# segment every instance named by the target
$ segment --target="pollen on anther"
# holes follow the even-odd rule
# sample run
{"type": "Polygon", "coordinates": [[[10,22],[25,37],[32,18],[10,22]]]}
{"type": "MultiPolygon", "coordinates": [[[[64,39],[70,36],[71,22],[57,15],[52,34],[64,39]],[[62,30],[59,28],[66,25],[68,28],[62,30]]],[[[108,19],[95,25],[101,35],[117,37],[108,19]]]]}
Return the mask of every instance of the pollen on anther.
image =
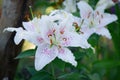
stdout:
{"type": "Polygon", "coordinates": [[[61,48],[61,45],[58,45],[58,48],[61,48]]]}
{"type": "Polygon", "coordinates": [[[63,38],[64,41],[67,41],[67,38],[63,38]]]}
{"type": "Polygon", "coordinates": [[[51,37],[52,35],[53,34],[48,34],[48,37],[51,37]]]}
{"type": "Polygon", "coordinates": [[[89,12],[87,18],[89,18],[91,14],[91,12],[89,12]]]}
{"type": "Polygon", "coordinates": [[[80,31],[80,34],[84,34],[84,32],[80,31]]]}
{"type": "Polygon", "coordinates": [[[54,28],[53,33],[56,31],[54,28]]]}
{"type": "Polygon", "coordinates": [[[53,42],[51,38],[50,40],[50,44],[53,44],[53,42]]]}
{"type": "Polygon", "coordinates": [[[99,11],[95,12],[98,14],[96,15],[99,15],[99,11]]]}
{"type": "Polygon", "coordinates": [[[64,34],[64,31],[60,31],[60,34],[64,34]]]}

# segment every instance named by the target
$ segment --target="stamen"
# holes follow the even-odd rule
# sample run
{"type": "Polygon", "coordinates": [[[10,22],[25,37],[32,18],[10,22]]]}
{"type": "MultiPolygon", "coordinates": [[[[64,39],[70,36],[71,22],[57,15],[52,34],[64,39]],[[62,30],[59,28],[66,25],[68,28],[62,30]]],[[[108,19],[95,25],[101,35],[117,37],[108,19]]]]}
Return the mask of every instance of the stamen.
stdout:
{"type": "Polygon", "coordinates": [[[89,18],[91,14],[91,12],[89,12],[87,18],[89,18]]]}
{"type": "Polygon", "coordinates": [[[61,48],[61,45],[58,45],[58,48],[61,48]]]}
{"type": "Polygon", "coordinates": [[[64,32],[65,27],[64,25],[64,27],[60,29],[60,33],[63,34],[64,34],[65,30],[64,32]]]}
{"type": "Polygon", "coordinates": [[[53,33],[56,31],[54,28],[53,33]]]}
{"type": "Polygon", "coordinates": [[[64,41],[67,41],[67,38],[63,38],[64,41]]]}
{"type": "Polygon", "coordinates": [[[97,15],[101,14],[99,12],[99,11],[96,11],[97,15]]]}
{"type": "Polygon", "coordinates": [[[62,30],[59,32],[62,34],[64,34],[64,31],[62,30]]]}
{"type": "Polygon", "coordinates": [[[40,44],[43,40],[43,39],[38,37],[37,39],[39,43],[40,41],[40,44]]]}
{"type": "Polygon", "coordinates": [[[80,28],[76,22],[74,22],[73,25],[75,28],[75,29],[77,33],[80,29],[80,28]]]}
{"type": "Polygon", "coordinates": [[[50,43],[53,44],[52,38],[51,40],[50,38],[50,43]]]}
{"type": "Polygon", "coordinates": [[[75,22],[73,22],[73,26],[75,26],[75,27],[79,25],[75,22]]]}
{"type": "Polygon", "coordinates": [[[48,37],[51,37],[52,35],[53,34],[48,34],[48,37]]]}
{"type": "Polygon", "coordinates": [[[84,32],[80,31],[80,34],[84,34],[84,32]]]}

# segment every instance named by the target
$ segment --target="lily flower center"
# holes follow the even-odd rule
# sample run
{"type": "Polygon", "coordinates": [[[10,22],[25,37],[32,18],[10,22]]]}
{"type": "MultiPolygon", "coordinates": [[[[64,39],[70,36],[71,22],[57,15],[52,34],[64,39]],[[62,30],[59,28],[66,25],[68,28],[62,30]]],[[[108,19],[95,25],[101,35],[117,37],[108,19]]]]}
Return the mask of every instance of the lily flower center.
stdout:
{"type": "Polygon", "coordinates": [[[95,27],[100,24],[101,24],[101,19],[103,18],[103,14],[98,11],[93,11],[95,12],[89,12],[86,19],[88,23],[90,29],[91,28],[95,27]]]}
{"type": "Polygon", "coordinates": [[[56,35],[57,37],[56,32],[56,30],[54,29],[52,30],[50,30],[48,34],[49,42],[51,48],[53,45],[58,46],[58,42],[59,43],[57,39],[56,41],[56,35]]]}
{"type": "Polygon", "coordinates": [[[80,25],[80,26],[76,23],[78,22],[73,22],[73,26],[75,27],[75,31],[82,34],[84,33],[80,30],[82,25],[84,21],[83,19],[80,25]]]}

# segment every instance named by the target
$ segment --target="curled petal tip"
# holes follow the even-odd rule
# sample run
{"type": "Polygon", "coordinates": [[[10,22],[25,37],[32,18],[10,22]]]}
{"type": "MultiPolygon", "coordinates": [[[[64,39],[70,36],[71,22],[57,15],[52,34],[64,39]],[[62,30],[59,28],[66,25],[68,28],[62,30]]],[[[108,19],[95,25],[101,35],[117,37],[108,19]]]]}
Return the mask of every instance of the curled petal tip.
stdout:
{"type": "Polygon", "coordinates": [[[73,65],[75,68],[77,66],[77,62],[75,61],[73,65]]]}

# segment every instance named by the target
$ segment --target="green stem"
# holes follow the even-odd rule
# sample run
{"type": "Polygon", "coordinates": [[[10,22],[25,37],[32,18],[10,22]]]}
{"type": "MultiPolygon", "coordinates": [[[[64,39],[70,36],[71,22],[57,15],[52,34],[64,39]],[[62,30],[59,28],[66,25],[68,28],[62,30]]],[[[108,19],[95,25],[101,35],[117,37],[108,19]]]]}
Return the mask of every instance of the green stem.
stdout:
{"type": "Polygon", "coordinates": [[[33,12],[31,6],[29,6],[30,12],[33,20],[34,17],[33,12]]]}

